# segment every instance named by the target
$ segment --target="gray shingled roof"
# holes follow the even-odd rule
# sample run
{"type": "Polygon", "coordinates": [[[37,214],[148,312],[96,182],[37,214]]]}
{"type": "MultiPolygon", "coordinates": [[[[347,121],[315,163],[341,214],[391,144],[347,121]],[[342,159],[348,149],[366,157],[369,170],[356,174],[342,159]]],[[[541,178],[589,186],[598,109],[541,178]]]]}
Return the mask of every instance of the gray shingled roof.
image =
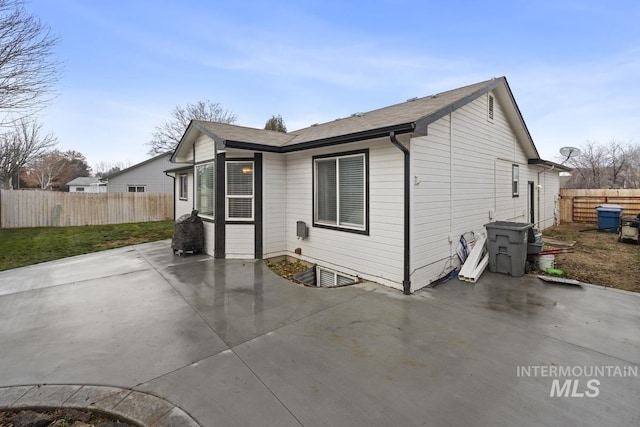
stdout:
{"type": "Polygon", "coordinates": [[[225,143],[230,141],[276,147],[290,147],[300,144],[317,141],[379,129],[384,129],[404,124],[413,124],[426,117],[447,108],[468,97],[476,95],[480,92],[486,92],[497,85],[498,79],[489,80],[438,94],[411,100],[401,103],[364,113],[356,114],[348,117],[286,133],[277,132],[214,122],[194,121],[193,125],[200,130],[214,139],[225,143]]]}
{"type": "Polygon", "coordinates": [[[368,130],[386,128],[401,124],[415,123],[420,119],[436,112],[494,84],[494,79],[434,95],[418,98],[365,113],[357,114],[330,122],[291,132],[297,136],[285,145],[290,145],[362,132],[368,130]]]}
{"type": "Polygon", "coordinates": [[[98,177],[78,177],[66,183],[67,186],[71,185],[76,186],[89,186],[89,185],[101,183],[101,179],[98,177]]]}
{"type": "Polygon", "coordinates": [[[428,125],[492,90],[497,89],[505,104],[511,104],[514,108],[508,108],[506,113],[515,128],[520,140],[529,142],[525,148],[530,158],[540,158],[508,85],[505,77],[499,77],[437,94],[415,99],[364,113],[360,113],[332,121],[285,133],[213,122],[192,121],[172,157],[172,161],[179,150],[194,140],[189,136],[193,128],[205,134],[224,147],[263,151],[287,152],[388,136],[392,132],[397,134],[408,133],[426,136],[428,125]]]}
{"type": "Polygon", "coordinates": [[[193,120],[193,125],[204,133],[215,139],[219,139],[225,141],[229,140],[241,142],[245,142],[258,143],[273,146],[280,146],[284,145],[294,137],[294,133],[285,133],[267,130],[246,127],[229,124],[215,122],[199,121],[193,120]]]}

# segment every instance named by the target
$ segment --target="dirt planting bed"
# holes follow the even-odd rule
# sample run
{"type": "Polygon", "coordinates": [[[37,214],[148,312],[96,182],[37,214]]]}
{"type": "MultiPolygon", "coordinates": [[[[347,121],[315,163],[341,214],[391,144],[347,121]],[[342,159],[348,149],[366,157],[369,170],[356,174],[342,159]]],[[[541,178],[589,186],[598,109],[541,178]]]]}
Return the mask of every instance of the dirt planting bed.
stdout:
{"type": "MultiPolygon", "coordinates": [[[[618,233],[608,233],[595,230],[596,226],[592,224],[565,224],[544,230],[543,237],[549,237],[566,241],[575,241],[575,253],[556,255],[555,260],[555,267],[561,269],[565,272],[565,277],[578,280],[582,282],[636,292],[640,292],[640,244],[618,242],[618,233]]],[[[545,243],[545,249],[562,246],[545,243]]]]}

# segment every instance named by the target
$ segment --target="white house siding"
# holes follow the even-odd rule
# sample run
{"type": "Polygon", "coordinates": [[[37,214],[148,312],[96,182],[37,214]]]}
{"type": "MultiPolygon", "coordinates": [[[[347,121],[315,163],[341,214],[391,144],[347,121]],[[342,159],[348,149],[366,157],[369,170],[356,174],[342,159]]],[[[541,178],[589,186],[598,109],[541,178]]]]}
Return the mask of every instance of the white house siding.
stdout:
{"type": "Polygon", "coordinates": [[[204,252],[209,255],[214,256],[215,252],[215,223],[204,220],[204,245],[205,249],[204,252]]]}
{"type": "Polygon", "coordinates": [[[187,171],[182,171],[175,173],[175,213],[176,219],[183,215],[190,214],[193,209],[194,194],[193,191],[193,178],[194,180],[193,170],[189,170],[187,171]],[[187,200],[182,200],[178,197],[180,188],[179,187],[180,183],[179,176],[185,173],[187,174],[188,183],[187,200]]]}
{"type": "Polygon", "coordinates": [[[182,155],[174,157],[174,161],[177,163],[189,163],[193,161],[193,146],[189,146],[188,149],[183,152],[182,155]]]}
{"type": "Polygon", "coordinates": [[[141,186],[145,187],[145,192],[150,193],[171,193],[173,190],[173,179],[162,172],[175,166],[170,161],[170,154],[167,155],[130,169],[108,179],[108,184],[107,188],[109,193],[120,192],[128,192],[128,186],[141,186]]]}
{"type": "Polygon", "coordinates": [[[350,144],[297,153],[287,154],[286,231],[286,248],[287,254],[345,273],[381,283],[402,290],[403,265],[403,155],[387,138],[367,142],[350,144]],[[312,201],[313,197],[312,178],[312,156],[322,154],[332,154],[369,148],[369,185],[370,193],[369,214],[370,222],[369,235],[363,235],[341,231],[313,227],[312,201]],[[309,237],[303,240],[296,238],[296,221],[304,221],[309,228],[309,237]],[[295,248],[300,248],[301,256],[295,254],[295,248]]]}
{"type": "Polygon", "coordinates": [[[452,244],[449,240],[452,227],[452,181],[456,178],[452,175],[449,118],[448,116],[429,126],[429,137],[415,138],[411,140],[411,158],[413,182],[411,194],[412,205],[411,218],[411,278],[413,291],[423,287],[442,274],[450,257],[452,244]]]}
{"type": "Polygon", "coordinates": [[[286,252],[286,198],[287,188],[286,157],[280,154],[266,153],[263,156],[263,254],[264,258],[268,258],[285,254],[286,252]]]}
{"type": "Polygon", "coordinates": [[[106,193],[107,189],[106,185],[100,185],[100,186],[91,184],[93,185],[81,185],[75,186],[73,185],[69,186],[69,192],[73,192],[92,193],[92,194],[99,193],[106,193]],[[82,188],[82,190],[78,190],[78,188],[82,188]]]}
{"type": "Polygon", "coordinates": [[[200,135],[195,141],[193,145],[195,150],[195,159],[196,163],[215,159],[215,144],[213,140],[209,137],[205,135],[200,135]]]}
{"type": "MultiPolygon", "coordinates": [[[[549,170],[549,167],[544,167],[544,171],[540,175],[540,180],[538,183],[541,187],[536,190],[536,202],[537,206],[536,215],[536,223],[539,228],[543,230],[559,223],[559,192],[560,180],[558,172],[554,170],[549,170]]],[[[537,169],[540,171],[543,167],[538,165],[537,169]]]]}
{"type": "MultiPolygon", "coordinates": [[[[416,181],[412,187],[412,249],[411,254],[412,290],[420,289],[443,275],[449,266],[459,264],[455,250],[458,241],[463,232],[485,233],[484,224],[498,220],[528,222],[528,209],[527,186],[529,181],[537,182],[538,167],[527,164],[527,157],[506,119],[496,96],[494,120],[490,122],[487,117],[487,99],[486,94],[428,126],[428,136],[411,139],[412,161],[412,172],[416,181]],[[512,164],[519,164],[519,197],[512,197],[512,164]]],[[[544,213],[548,216],[549,196],[542,195],[544,213]]]]}
{"type": "Polygon", "coordinates": [[[230,258],[251,259],[255,258],[254,247],[254,224],[227,224],[225,232],[225,257],[230,258]]]}

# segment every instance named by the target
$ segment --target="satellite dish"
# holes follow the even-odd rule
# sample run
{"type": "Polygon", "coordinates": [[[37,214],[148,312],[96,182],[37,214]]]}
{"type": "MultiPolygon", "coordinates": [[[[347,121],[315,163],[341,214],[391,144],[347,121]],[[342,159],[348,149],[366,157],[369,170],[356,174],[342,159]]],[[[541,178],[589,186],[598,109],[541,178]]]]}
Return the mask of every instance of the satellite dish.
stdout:
{"type": "Polygon", "coordinates": [[[570,159],[572,157],[578,156],[581,152],[579,148],[567,146],[568,147],[564,147],[560,148],[560,154],[566,157],[564,161],[562,162],[564,163],[570,159]]]}

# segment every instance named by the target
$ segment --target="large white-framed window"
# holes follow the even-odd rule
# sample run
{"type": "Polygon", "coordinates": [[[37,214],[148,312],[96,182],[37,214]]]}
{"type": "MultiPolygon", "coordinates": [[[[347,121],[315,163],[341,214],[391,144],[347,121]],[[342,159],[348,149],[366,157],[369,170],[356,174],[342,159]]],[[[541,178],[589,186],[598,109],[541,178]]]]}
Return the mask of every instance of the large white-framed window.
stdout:
{"type": "Polygon", "coordinates": [[[179,199],[183,201],[189,200],[188,199],[188,174],[184,173],[183,174],[179,174],[179,199]]]}
{"type": "Polygon", "coordinates": [[[513,163],[512,168],[512,197],[519,197],[519,165],[513,163]]]}
{"type": "Polygon", "coordinates": [[[226,219],[230,221],[254,221],[254,161],[236,161],[230,160],[225,162],[226,170],[226,219]]]}
{"type": "Polygon", "coordinates": [[[214,217],[215,199],[215,166],[214,162],[206,162],[208,163],[197,164],[195,167],[195,179],[196,183],[195,206],[201,216],[213,219],[214,217]]]}
{"type": "Polygon", "coordinates": [[[313,157],[314,189],[314,226],[343,229],[347,231],[368,233],[368,151],[363,151],[313,157]]]}

